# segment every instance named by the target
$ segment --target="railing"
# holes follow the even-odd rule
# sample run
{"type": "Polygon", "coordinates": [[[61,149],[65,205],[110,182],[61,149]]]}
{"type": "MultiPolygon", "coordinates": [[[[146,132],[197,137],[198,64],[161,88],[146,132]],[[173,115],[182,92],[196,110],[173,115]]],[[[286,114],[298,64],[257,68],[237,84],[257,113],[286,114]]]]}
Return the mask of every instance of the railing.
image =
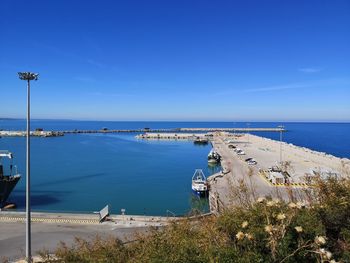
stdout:
{"type": "Polygon", "coordinates": [[[173,217],[176,217],[176,214],[173,212],[169,210],[166,210],[166,215],[168,218],[170,213],[173,217]]]}

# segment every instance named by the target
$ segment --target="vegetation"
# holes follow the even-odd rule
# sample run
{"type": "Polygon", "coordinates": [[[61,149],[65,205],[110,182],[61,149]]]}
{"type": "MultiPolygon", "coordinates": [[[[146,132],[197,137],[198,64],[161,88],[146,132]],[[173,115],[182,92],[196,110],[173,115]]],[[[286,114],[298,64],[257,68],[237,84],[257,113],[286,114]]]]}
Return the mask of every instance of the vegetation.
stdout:
{"type": "Polygon", "coordinates": [[[161,230],[152,229],[146,234],[140,234],[136,237],[137,241],[124,244],[120,241],[112,238],[102,239],[98,237],[89,241],[78,239],[73,246],[67,246],[63,243],[56,249],[54,259],[43,252],[46,262],[152,262],[285,262],[350,262],[350,180],[331,178],[327,180],[318,180],[313,191],[307,193],[311,202],[307,203],[295,202],[284,202],[278,199],[264,198],[258,198],[249,204],[237,205],[228,209],[219,216],[212,216],[192,221],[188,219],[177,223],[173,223],[161,230]]]}

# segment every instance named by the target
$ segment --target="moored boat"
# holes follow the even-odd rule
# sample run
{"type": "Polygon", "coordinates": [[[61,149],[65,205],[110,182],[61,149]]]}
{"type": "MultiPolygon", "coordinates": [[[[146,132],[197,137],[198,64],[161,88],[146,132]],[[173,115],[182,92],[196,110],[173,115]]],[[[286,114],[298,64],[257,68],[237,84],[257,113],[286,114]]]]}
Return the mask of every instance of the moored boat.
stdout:
{"type": "Polygon", "coordinates": [[[7,206],[6,202],[9,196],[21,177],[21,176],[17,171],[17,167],[12,164],[13,157],[12,153],[11,153],[7,151],[0,151],[0,208],[7,206]],[[10,163],[9,164],[9,168],[8,170],[4,170],[5,158],[9,159],[10,163]]]}
{"type": "Polygon", "coordinates": [[[221,157],[217,152],[212,149],[209,153],[208,156],[208,163],[216,163],[220,162],[221,158],[221,157]]]}
{"type": "Polygon", "coordinates": [[[200,196],[205,196],[208,192],[208,186],[206,178],[202,170],[200,169],[196,169],[194,174],[192,178],[192,191],[196,194],[200,196]]]}
{"type": "Polygon", "coordinates": [[[209,139],[203,138],[198,138],[194,140],[194,144],[201,145],[207,145],[209,141],[207,140],[209,139]]]}

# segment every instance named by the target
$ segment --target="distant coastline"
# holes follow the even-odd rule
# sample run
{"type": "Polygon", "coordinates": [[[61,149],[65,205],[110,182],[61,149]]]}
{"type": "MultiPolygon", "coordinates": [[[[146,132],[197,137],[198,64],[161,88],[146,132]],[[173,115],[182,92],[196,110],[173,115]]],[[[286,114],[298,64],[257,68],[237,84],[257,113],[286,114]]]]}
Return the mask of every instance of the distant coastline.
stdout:
{"type": "MultiPolygon", "coordinates": [[[[179,119],[173,120],[149,120],[151,119],[143,120],[137,120],[139,119],[131,120],[126,120],[118,119],[120,120],[104,119],[99,120],[93,119],[76,119],[54,118],[31,118],[31,121],[60,121],[83,122],[122,122],[127,123],[144,122],[167,123],[172,123],[176,122],[185,123],[226,123],[235,124],[239,123],[243,124],[250,123],[279,123],[283,124],[292,123],[298,123],[305,124],[309,123],[314,124],[320,123],[321,124],[349,124],[350,120],[183,120],[179,119]]],[[[18,118],[4,117],[0,117],[0,120],[21,120],[25,121],[27,118],[18,118]]]]}

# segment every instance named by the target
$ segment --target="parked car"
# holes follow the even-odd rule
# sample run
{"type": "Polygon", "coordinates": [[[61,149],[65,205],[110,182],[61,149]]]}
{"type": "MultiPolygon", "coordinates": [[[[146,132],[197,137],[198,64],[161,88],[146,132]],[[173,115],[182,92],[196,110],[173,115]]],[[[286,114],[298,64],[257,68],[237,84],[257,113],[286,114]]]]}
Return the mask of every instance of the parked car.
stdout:
{"type": "Polygon", "coordinates": [[[255,159],[251,158],[247,158],[245,161],[248,163],[246,164],[252,165],[256,165],[257,163],[257,161],[255,159]]]}
{"type": "Polygon", "coordinates": [[[240,150],[236,151],[237,155],[245,155],[245,152],[243,150],[240,150]]]}

